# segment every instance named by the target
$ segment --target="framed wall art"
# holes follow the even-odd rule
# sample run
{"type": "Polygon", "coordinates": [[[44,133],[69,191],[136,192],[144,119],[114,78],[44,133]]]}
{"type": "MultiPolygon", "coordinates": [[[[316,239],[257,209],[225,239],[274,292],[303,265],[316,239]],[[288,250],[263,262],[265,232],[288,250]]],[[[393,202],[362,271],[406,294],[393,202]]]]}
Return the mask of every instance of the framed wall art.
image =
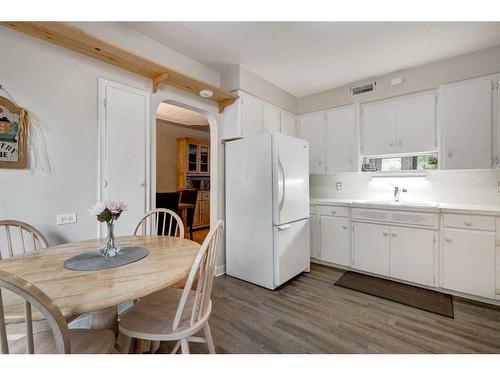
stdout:
{"type": "Polygon", "coordinates": [[[0,96],[0,168],[15,168],[22,169],[28,167],[28,160],[27,156],[28,148],[28,114],[26,110],[17,106],[8,99],[4,97],[0,96]]]}

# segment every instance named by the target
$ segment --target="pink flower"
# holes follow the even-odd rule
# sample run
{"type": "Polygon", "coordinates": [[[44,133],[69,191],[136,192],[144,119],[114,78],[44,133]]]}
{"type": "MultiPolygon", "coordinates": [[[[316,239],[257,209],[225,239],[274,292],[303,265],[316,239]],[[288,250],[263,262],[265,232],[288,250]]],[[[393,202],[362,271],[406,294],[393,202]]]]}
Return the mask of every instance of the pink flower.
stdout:
{"type": "Polygon", "coordinates": [[[114,214],[120,213],[123,209],[121,202],[117,201],[107,201],[106,204],[106,208],[108,209],[114,214]]]}

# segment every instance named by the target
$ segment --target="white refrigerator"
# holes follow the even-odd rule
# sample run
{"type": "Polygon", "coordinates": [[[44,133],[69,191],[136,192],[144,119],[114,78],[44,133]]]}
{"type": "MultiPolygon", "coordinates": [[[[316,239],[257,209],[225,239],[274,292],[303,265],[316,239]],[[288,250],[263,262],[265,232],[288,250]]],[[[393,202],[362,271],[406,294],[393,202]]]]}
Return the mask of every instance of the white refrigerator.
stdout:
{"type": "Polygon", "coordinates": [[[225,151],[226,253],[226,274],[271,289],[275,288],[304,271],[309,271],[310,266],[309,207],[309,146],[307,141],[281,134],[273,133],[227,142],[225,151]]]}

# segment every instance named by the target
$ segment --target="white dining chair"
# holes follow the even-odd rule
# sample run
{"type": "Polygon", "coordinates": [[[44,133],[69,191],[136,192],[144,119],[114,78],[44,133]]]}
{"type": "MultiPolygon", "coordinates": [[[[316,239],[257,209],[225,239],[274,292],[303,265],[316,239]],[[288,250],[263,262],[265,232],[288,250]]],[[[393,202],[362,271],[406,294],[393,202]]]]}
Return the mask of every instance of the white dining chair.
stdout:
{"type": "Polygon", "coordinates": [[[178,214],[171,210],[164,208],[156,208],[146,213],[139,221],[134,231],[134,235],[150,235],[171,236],[180,238],[184,238],[184,226],[181,219],[178,214]]]}
{"type": "Polygon", "coordinates": [[[183,289],[167,288],[140,299],[119,321],[119,331],[127,337],[124,352],[129,353],[131,338],[149,340],[154,342],[177,341],[171,353],[176,353],[180,347],[183,354],[189,354],[189,342],[206,343],[209,353],[216,353],[208,321],[212,310],[211,293],[216,263],[216,254],[222,235],[224,225],[223,221],[218,221],[216,225],[212,228],[202,245],[195,259],[185,285],[183,289]],[[199,331],[203,331],[203,337],[195,336],[199,331]]]}
{"type": "Polygon", "coordinates": [[[49,297],[34,285],[16,275],[0,270],[0,341],[3,354],[75,354],[89,354],[112,353],[114,349],[115,337],[113,332],[108,330],[90,330],[78,329],[72,330],[68,329],[65,319],[59,309],[49,297]],[[9,343],[6,330],[6,324],[2,294],[2,288],[19,296],[24,302],[26,336],[13,342],[9,343]],[[50,330],[33,333],[32,305],[38,311],[48,323],[50,330]]]}
{"type": "Polygon", "coordinates": [[[31,225],[21,221],[13,220],[0,220],[0,259],[3,259],[32,252],[49,246],[48,242],[41,232],[31,225]]]}

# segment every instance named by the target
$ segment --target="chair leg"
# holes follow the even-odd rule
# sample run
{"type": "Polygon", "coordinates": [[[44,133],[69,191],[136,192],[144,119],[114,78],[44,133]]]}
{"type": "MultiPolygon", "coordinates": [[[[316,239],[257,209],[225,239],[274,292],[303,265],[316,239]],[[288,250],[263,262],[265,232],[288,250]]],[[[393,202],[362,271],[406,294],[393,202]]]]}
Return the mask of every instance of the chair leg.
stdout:
{"type": "Polygon", "coordinates": [[[210,354],[216,354],[215,348],[213,340],[209,326],[208,322],[204,327],[203,330],[206,340],[208,348],[210,354]]]}
{"type": "Polygon", "coordinates": [[[191,225],[190,230],[190,240],[193,240],[193,229],[191,225]]]}
{"type": "Polygon", "coordinates": [[[150,353],[153,354],[158,350],[160,346],[160,342],[158,341],[151,341],[150,344],[150,353]]]}
{"type": "Polygon", "coordinates": [[[180,345],[181,345],[181,341],[178,341],[176,342],[174,347],[170,353],[171,354],[176,354],[179,349],[180,345]]]}
{"type": "Polygon", "coordinates": [[[189,350],[189,346],[187,338],[185,339],[180,340],[181,344],[181,350],[182,354],[190,354],[189,350]]]}
{"type": "Polygon", "coordinates": [[[132,341],[132,338],[128,336],[121,333],[120,334],[119,333],[121,340],[120,347],[120,352],[123,354],[129,354],[130,352],[131,345],[132,341]]]}

